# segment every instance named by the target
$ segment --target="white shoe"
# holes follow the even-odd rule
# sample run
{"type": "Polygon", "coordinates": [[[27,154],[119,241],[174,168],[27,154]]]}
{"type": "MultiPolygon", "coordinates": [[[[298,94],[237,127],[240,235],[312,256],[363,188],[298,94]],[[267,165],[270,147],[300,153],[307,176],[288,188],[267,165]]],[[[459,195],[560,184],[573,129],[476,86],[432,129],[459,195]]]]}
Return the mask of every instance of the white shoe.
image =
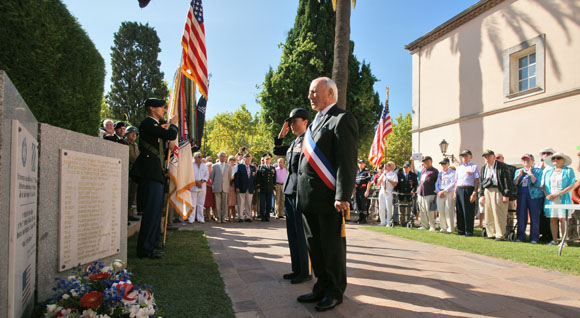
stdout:
{"type": "Polygon", "coordinates": [[[429,230],[430,232],[434,232],[435,230],[435,228],[430,228],[429,230]]]}
{"type": "Polygon", "coordinates": [[[422,226],[421,226],[417,229],[420,230],[425,230],[426,228],[422,226]]]}
{"type": "Polygon", "coordinates": [[[439,229],[441,230],[438,232],[444,233],[447,231],[443,229],[439,229]]]}
{"type": "Polygon", "coordinates": [[[388,224],[382,223],[380,223],[379,226],[385,226],[388,224]]]}
{"type": "Polygon", "coordinates": [[[199,223],[204,224],[206,222],[202,221],[199,221],[199,223]]]}

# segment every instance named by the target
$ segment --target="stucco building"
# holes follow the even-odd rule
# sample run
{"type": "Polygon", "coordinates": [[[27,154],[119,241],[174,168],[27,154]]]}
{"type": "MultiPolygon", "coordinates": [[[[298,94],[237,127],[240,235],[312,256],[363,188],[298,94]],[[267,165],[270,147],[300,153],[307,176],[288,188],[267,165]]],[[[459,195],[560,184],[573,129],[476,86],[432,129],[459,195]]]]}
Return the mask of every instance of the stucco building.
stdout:
{"type": "Polygon", "coordinates": [[[541,148],[551,147],[570,156],[575,170],[578,164],[577,150],[580,140],[576,136],[580,114],[580,1],[560,0],[482,0],[413,42],[404,47],[412,54],[412,82],[413,151],[432,156],[437,163],[442,157],[439,145],[444,138],[449,143],[448,154],[454,154],[456,159],[462,149],[471,149],[476,163],[482,164],[481,152],[487,148],[503,153],[508,163],[519,163],[522,154],[530,152],[539,160],[538,153],[541,148]]]}

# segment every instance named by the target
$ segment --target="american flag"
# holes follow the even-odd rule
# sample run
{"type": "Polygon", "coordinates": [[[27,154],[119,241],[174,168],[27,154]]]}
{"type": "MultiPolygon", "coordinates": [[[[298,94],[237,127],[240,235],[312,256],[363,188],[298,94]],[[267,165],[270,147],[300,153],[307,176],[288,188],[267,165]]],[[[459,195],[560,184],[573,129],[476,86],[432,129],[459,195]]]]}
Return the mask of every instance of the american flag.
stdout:
{"type": "Polygon", "coordinates": [[[193,0],[190,4],[184,31],[181,42],[183,49],[183,64],[182,69],[183,73],[197,84],[202,95],[208,98],[208,77],[204,25],[202,0],[193,0]]]}
{"type": "Polygon", "coordinates": [[[388,91],[387,93],[387,99],[381,115],[370,151],[369,156],[369,160],[375,167],[379,165],[383,160],[384,148],[384,141],[387,135],[392,132],[392,125],[391,118],[389,110],[388,101],[388,91]]]}

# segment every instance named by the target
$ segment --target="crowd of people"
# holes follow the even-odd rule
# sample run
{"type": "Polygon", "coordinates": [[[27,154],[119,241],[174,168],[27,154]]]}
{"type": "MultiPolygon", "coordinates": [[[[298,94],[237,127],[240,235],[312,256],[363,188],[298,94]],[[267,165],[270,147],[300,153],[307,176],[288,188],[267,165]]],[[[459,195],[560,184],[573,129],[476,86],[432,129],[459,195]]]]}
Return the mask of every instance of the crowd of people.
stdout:
{"type": "MultiPolygon", "coordinates": [[[[415,225],[413,217],[417,219],[420,230],[436,231],[438,223],[440,233],[474,236],[474,221],[479,218],[479,227],[484,228],[483,237],[500,241],[510,239],[519,242],[528,241],[533,244],[543,241],[550,245],[567,244],[564,236],[564,226],[567,221],[565,209],[545,207],[546,205],[579,203],[580,183],[576,181],[573,169],[568,167],[572,162],[570,157],[551,148],[540,149],[538,162],[532,153],[521,155],[521,167],[517,168],[505,163],[503,155],[488,149],[483,152],[484,164],[479,168],[473,161],[472,151],[466,149],[459,154],[461,162],[453,166],[447,157],[439,162],[440,170],[434,167],[432,158],[428,156],[422,157],[421,168],[416,171],[412,159],[395,172],[393,161],[380,166],[374,172],[367,169],[363,160],[359,161],[359,168],[356,181],[357,185],[353,195],[353,203],[360,216],[359,223],[365,223],[368,216],[368,200],[373,197],[378,203],[379,226],[406,225],[410,227],[415,225]]],[[[578,211],[568,211],[568,219],[577,217],[578,211]]]]}

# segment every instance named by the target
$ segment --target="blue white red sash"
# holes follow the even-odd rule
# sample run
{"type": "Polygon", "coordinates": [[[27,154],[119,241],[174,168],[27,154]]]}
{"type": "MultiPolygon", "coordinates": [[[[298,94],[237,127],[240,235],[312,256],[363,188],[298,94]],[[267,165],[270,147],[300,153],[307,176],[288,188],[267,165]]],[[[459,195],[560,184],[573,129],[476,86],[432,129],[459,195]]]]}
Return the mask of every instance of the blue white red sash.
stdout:
{"type": "Polygon", "coordinates": [[[317,174],[321,179],[331,190],[335,190],[336,178],[336,172],[322,152],[317,147],[311,135],[311,126],[309,126],[306,133],[305,140],[304,154],[309,164],[313,167],[317,174]]]}

